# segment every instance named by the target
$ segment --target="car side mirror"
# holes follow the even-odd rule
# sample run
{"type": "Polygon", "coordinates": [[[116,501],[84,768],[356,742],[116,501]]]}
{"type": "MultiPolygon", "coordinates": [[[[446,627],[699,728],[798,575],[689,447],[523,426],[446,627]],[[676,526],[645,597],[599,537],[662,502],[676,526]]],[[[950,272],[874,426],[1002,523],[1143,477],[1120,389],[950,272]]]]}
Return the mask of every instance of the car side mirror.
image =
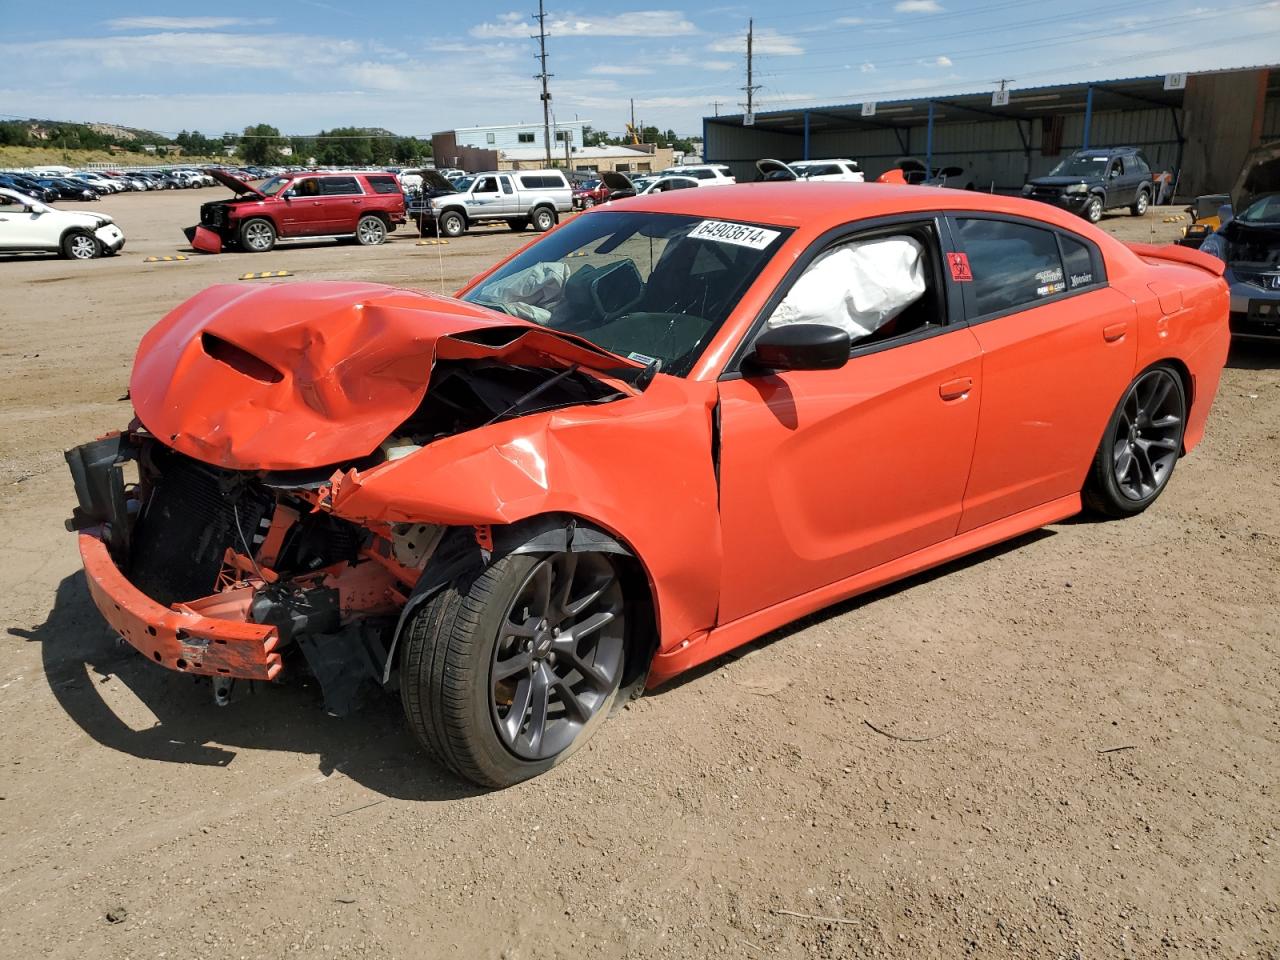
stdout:
{"type": "Polygon", "coordinates": [[[851,340],[847,331],[831,325],[811,323],[794,323],[768,329],[756,341],[752,351],[747,358],[749,365],[760,370],[775,371],[827,370],[842,368],[849,359],[851,340]]]}
{"type": "Polygon", "coordinates": [[[285,191],[281,194],[282,198],[286,200],[291,200],[296,196],[296,192],[291,189],[285,191]]]}

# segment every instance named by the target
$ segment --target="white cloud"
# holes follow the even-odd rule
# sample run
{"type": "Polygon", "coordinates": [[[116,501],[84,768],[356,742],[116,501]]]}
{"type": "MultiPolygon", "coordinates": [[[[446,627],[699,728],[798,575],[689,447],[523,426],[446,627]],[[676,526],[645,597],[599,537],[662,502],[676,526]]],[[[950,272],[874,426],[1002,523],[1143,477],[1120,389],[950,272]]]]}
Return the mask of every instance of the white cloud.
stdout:
{"type": "MultiPolygon", "coordinates": [[[[795,37],[780,34],[770,28],[754,31],[753,44],[754,54],[761,54],[785,56],[804,55],[805,49],[795,37]]],[[[746,32],[721,38],[709,45],[708,49],[717,53],[738,53],[746,55],[746,32]]]]}
{"type": "Polygon", "coordinates": [[[725,61],[709,60],[697,64],[697,66],[704,70],[720,72],[736,69],[739,65],[733,62],[725,61]]]}
{"type": "Polygon", "coordinates": [[[652,74],[652,70],[644,67],[623,65],[600,64],[587,69],[587,73],[594,75],[613,76],[642,76],[652,74]]]}
{"type": "Polygon", "coordinates": [[[935,0],[901,0],[893,6],[896,13],[922,13],[926,14],[942,12],[944,8],[935,0]]]}
{"type": "Polygon", "coordinates": [[[870,62],[864,62],[859,66],[860,72],[866,74],[875,72],[876,68],[874,64],[870,62]]]}
{"type": "Polygon", "coordinates": [[[117,18],[106,21],[106,25],[113,30],[213,30],[238,26],[259,26],[273,24],[275,19],[267,18],[138,16],[117,18]]]}
{"type": "MultiPolygon", "coordinates": [[[[668,10],[627,11],[614,16],[549,15],[546,24],[548,34],[553,37],[665,37],[691,35],[700,32],[680,11],[668,10]]],[[[521,39],[527,38],[535,29],[534,23],[517,13],[501,14],[495,22],[482,23],[471,28],[469,32],[473,37],[521,39]]]]}
{"type": "Polygon", "coordinates": [[[933,61],[933,65],[942,68],[951,67],[953,64],[950,58],[944,55],[940,55],[933,61]]]}
{"type": "Polygon", "coordinates": [[[839,25],[853,26],[862,25],[867,22],[863,17],[847,16],[845,17],[840,17],[835,20],[835,23],[839,25]]]}

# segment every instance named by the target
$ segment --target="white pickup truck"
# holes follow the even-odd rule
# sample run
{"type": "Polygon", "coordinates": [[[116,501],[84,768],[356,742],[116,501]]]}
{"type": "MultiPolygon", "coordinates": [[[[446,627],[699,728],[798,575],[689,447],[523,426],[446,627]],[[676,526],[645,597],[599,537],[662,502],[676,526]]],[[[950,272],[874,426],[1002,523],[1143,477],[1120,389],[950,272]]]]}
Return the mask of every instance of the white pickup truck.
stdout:
{"type": "Polygon", "coordinates": [[[87,260],[106,254],[115,254],[124,246],[125,236],[109,215],[60,210],[9,189],[0,188],[0,252],[41,251],[59,252],[68,259],[87,260]]]}

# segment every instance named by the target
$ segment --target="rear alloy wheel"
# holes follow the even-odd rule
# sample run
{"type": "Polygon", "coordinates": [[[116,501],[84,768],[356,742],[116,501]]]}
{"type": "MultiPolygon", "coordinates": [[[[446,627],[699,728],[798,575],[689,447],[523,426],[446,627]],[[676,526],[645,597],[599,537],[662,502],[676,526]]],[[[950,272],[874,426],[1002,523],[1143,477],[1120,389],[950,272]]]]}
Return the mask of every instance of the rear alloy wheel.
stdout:
{"type": "Polygon", "coordinates": [[[409,725],[431,752],[455,773],[484,786],[505,787],[547,771],[584,743],[607,715],[618,693],[624,666],[626,618],[623,590],[611,555],[565,552],[546,555],[509,555],[498,560],[470,584],[454,584],[416,610],[405,625],[400,685],[409,725]]]}
{"type": "Polygon", "coordinates": [[[553,212],[549,209],[544,207],[534,211],[531,221],[536,232],[548,232],[555,224],[555,217],[553,212]]]}
{"type": "Polygon", "coordinates": [[[255,253],[269,252],[274,248],[276,241],[276,232],[270,221],[260,218],[249,220],[242,225],[239,232],[239,238],[242,248],[248,252],[255,253]]]}
{"type": "Polygon", "coordinates": [[[1130,213],[1134,216],[1141,216],[1146,213],[1149,205],[1149,196],[1146,190],[1141,190],[1134,203],[1130,207],[1130,213]]]}
{"type": "Polygon", "coordinates": [[[1084,218],[1089,222],[1094,224],[1098,223],[1102,219],[1103,211],[1103,206],[1101,198],[1096,195],[1090,198],[1084,212],[1084,218]]]}
{"type": "Polygon", "coordinates": [[[360,219],[357,225],[355,237],[360,245],[379,245],[385,242],[387,237],[387,230],[385,222],[379,216],[367,215],[360,219]]]}
{"type": "Polygon", "coordinates": [[[101,252],[101,246],[95,237],[87,233],[71,233],[62,242],[62,253],[67,259],[80,260],[89,260],[98,257],[101,252]]]}
{"type": "Polygon", "coordinates": [[[1124,517],[1140,513],[1156,500],[1167,484],[1181,452],[1186,418],[1186,396],[1181,378],[1176,371],[1165,365],[1156,365],[1141,374],[1128,389],[1112,417],[1097,453],[1084,492],[1084,502],[1094,511],[1112,517],[1124,517]]]}

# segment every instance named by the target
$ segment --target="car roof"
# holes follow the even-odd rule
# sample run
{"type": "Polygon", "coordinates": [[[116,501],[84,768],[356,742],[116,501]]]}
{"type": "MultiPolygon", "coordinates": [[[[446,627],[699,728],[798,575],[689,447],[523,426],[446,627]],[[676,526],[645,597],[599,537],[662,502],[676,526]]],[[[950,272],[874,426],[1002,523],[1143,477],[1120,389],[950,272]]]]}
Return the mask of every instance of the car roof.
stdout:
{"type": "Polygon", "coordinates": [[[1015,197],[946,188],[869,183],[839,183],[816,181],[800,187],[790,182],[767,182],[726,186],[711,190],[672,191],[625,200],[627,210],[678,214],[787,227],[805,227],[822,231],[853,221],[898,214],[934,211],[985,212],[1015,216],[1090,235],[1101,233],[1075,216],[1050,205],[1015,197]]]}

